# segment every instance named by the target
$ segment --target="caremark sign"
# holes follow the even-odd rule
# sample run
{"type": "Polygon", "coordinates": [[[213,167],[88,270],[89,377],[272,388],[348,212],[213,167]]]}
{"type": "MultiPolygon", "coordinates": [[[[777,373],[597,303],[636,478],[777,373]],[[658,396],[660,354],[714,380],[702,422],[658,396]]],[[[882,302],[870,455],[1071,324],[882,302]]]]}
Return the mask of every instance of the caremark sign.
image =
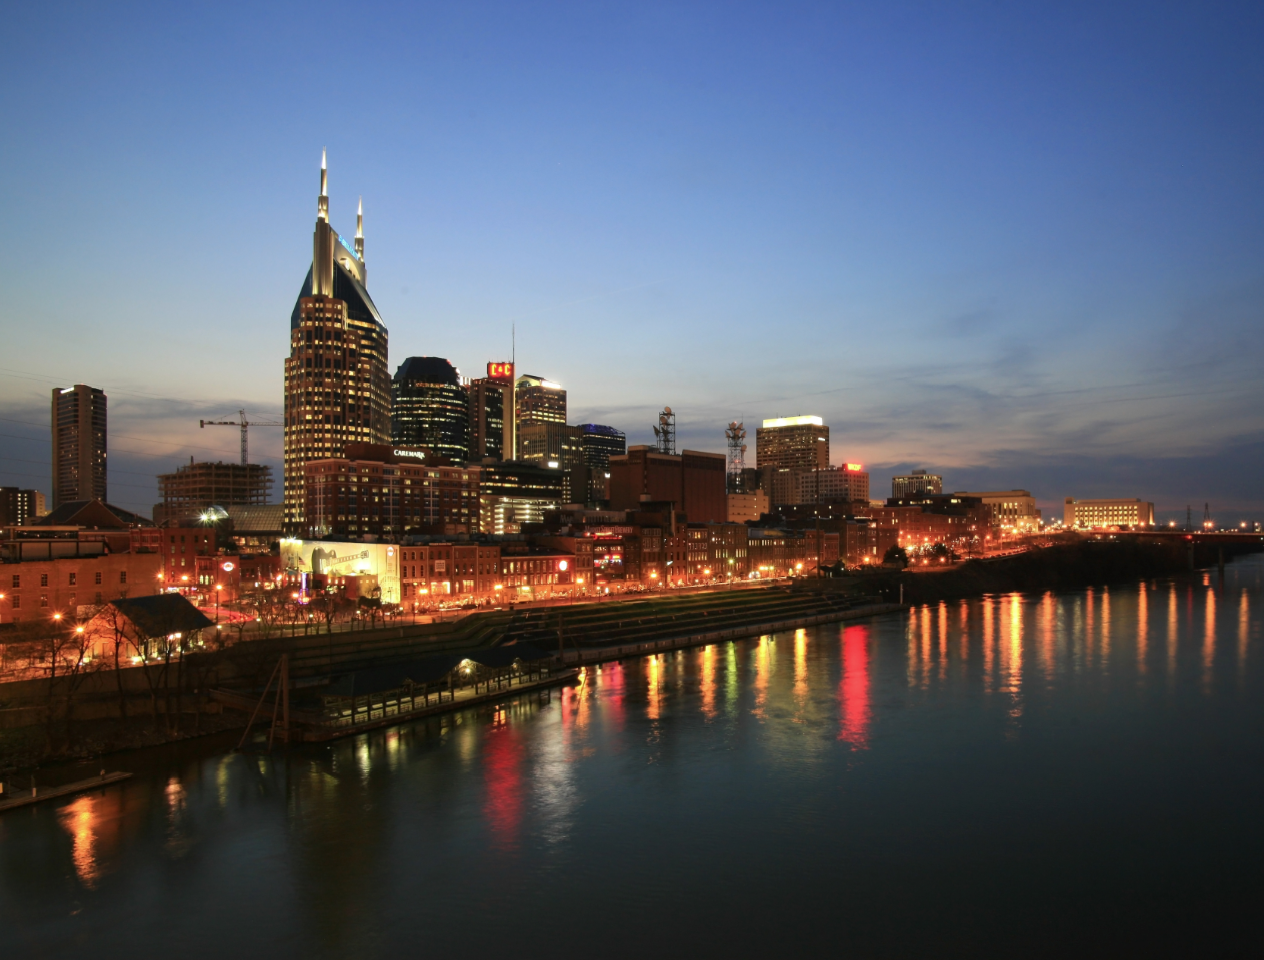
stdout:
{"type": "Polygon", "coordinates": [[[424,460],[427,454],[423,451],[399,449],[394,449],[392,453],[396,456],[409,457],[424,460]]]}

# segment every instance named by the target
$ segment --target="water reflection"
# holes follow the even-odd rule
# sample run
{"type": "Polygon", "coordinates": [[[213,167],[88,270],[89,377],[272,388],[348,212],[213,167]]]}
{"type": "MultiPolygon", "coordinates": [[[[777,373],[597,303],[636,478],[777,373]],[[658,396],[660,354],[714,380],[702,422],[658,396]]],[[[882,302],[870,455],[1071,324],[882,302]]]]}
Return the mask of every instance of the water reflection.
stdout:
{"type": "Polygon", "coordinates": [[[1136,625],[1137,647],[1137,668],[1140,674],[1144,676],[1146,669],[1149,618],[1148,607],[1148,585],[1143,581],[1139,587],[1137,595],[1137,612],[1136,625]]]}
{"type": "Polygon", "coordinates": [[[716,696],[716,653],[714,645],[706,645],[701,652],[701,692],[703,713],[708,720],[714,719],[716,712],[715,700],[716,696]]]}
{"type": "Polygon", "coordinates": [[[870,629],[867,625],[854,625],[843,628],[841,642],[842,676],[838,690],[840,725],[838,738],[847,742],[856,750],[865,749],[868,744],[868,733],[871,720],[869,659],[870,629]]]}
{"type": "Polygon", "coordinates": [[[1212,670],[1215,652],[1216,630],[1216,607],[1217,599],[1215,590],[1210,586],[1208,577],[1208,587],[1205,598],[1203,650],[1203,684],[1204,690],[1209,690],[1212,682],[1212,670]]]}
{"type": "MultiPolygon", "coordinates": [[[[495,915],[522,931],[559,903],[576,924],[598,895],[642,909],[644,892],[678,868],[702,891],[713,860],[722,881],[771,864],[786,847],[795,869],[818,853],[830,870],[868,843],[910,854],[907,813],[935,817],[941,838],[972,822],[978,838],[994,835],[987,816],[1012,781],[1015,759],[1044,771],[1047,748],[1087,793],[1095,777],[1118,791],[1121,778],[1100,771],[1148,763],[1145,750],[1111,755],[1139,737],[1175,750],[1207,719],[1248,716],[1264,686],[1264,658],[1258,657],[1262,561],[1247,580],[1230,571],[1223,586],[1202,577],[1066,594],[1008,595],[917,607],[899,615],[586,667],[581,680],[542,697],[517,693],[492,706],[269,755],[212,755],[156,764],[129,784],[0,820],[0,892],[7,917],[38,916],[46,928],[110,955],[120,950],[117,916],[197,917],[208,889],[240,893],[274,920],[273,941],[317,945],[311,956],[406,945],[422,924],[448,950],[458,927],[478,950],[479,916],[495,915]],[[861,840],[847,851],[838,838],[851,828],[861,840]]],[[[132,947],[143,954],[182,946],[141,936],[132,947]]],[[[1071,812],[1082,797],[1065,797],[1052,776],[1046,788],[1071,812]]],[[[231,952],[203,923],[207,952],[231,952]]],[[[1014,794],[1003,798],[1017,809],[1041,800],[1014,794]]],[[[1149,782],[1166,782],[1167,768],[1147,771],[1149,782]]]]}
{"type": "Polygon", "coordinates": [[[522,813],[521,745],[518,733],[513,725],[504,724],[487,732],[482,747],[482,763],[486,784],[484,810],[487,823],[496,845],[502,849],[511,849],[517,846],[518,834],[522,813]]]}
{"type": "Polygon", "coordinates": [[[807,652],[808,644],[807,631],[803,629],[797,629],[794,636],[794,689],[793,693],[797,707],[801,710],[806,703],[808,694],[808,672],[807,652]]]}

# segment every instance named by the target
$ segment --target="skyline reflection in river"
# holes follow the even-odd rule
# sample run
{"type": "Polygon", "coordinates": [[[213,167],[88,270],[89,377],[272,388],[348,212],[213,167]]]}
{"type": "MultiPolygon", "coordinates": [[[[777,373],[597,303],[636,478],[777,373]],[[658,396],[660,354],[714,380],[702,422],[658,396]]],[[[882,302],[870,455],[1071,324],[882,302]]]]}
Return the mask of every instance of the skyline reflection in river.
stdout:
{"type": "Polygon", "coordinates": [[[1064,953],[1072,949],[1196,945],[1198,930],[1236,934],[1260,891],[1264,844],[1257,811],[1264,809],[1260,560],[1252,558],[1215,573],[1065,594],[1011,594],[911,608],[900,615],[783,633],[586,668],[581,682],[534,697],[276,754],[208,755],[198,744],[129,758],[138,776],[118,787],[0,816],[0,919],[18,955],[73,956],[85,950],[212,955],[357,956],[419,945],[463,957],[510,949],[533,956],[570,944],[603,955],[855,951],[864,955],[1064,953]]]}

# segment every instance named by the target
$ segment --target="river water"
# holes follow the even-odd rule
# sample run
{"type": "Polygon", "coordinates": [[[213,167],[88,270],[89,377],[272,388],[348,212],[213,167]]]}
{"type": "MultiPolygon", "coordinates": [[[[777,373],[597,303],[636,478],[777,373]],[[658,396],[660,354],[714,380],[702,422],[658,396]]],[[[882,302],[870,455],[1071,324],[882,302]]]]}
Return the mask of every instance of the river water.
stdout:
{"type": "Polygon", "coordinates": [[[1250,557],[1211,574],[1061,595],[1005,595],[606,665],[540,703],[533,697],[320,745],[243,756],[204,742],[109,761],[138,775],[113,789],[0,815],[0,942],[8,956],[326,957],[548,955],[635,956],[1065,956],[1072,953],[1227,955],[1250,948],[1264,882],[1264,639],[1260,636],[1264,558],[1250,557]]]}

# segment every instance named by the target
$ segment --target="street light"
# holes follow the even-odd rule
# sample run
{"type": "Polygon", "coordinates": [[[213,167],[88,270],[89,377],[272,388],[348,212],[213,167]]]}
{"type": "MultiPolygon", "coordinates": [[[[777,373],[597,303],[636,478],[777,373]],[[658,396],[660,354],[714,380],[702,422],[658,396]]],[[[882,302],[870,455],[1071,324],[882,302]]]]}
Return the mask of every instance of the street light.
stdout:
{"type": "Polygon", "coordinates": [[[221,584],[217,584],[215,588],[216,592],[215,596],[216,598],[216,623],[219,623],[220,617],[220,612],[221,592],[223,588],[221,584]]]}

